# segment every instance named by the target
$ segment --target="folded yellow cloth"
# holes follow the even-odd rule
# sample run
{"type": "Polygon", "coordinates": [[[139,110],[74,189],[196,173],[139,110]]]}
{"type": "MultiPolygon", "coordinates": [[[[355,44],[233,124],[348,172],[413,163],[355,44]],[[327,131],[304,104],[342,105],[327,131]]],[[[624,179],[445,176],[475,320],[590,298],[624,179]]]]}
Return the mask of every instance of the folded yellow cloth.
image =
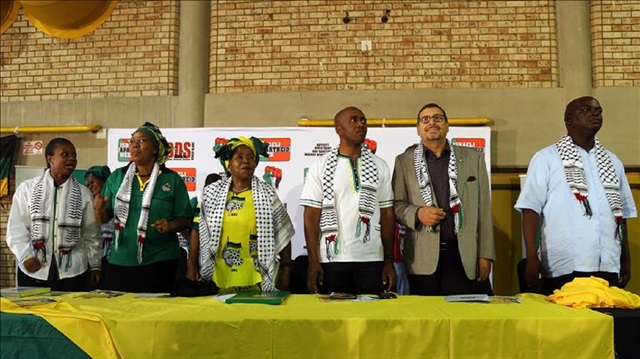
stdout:
{"type": "Polygon", "coordinates": [[[610,287],[606,280],[592,276],[588,278],[576,278],[549,296],[550,301],[559,304],[576,308],[618,308],[631,309],[640,308],[640,296],[617,287],[610,287]]]}
{"type": "MultiPolygon", "coordinates": [[[[31,305],[25,306],[17,304],[5,298],[0,298],[0,311],[7,313],[24,314],[32,314],[42,317],[59,331],[69,338],[81,349],[93,358],[119,358],[121,357],[117,350],[108,328],[102,316],[98,314],[82,311],[61,299],[47,302],[48,297],[28,297],[23,299],[31,301],[31,305]],[[82,336],[83,340],[79,341],[73,339],[82,336]],[[35,303],[42,300],[42,304],[35,303]]],[[[70,298],[73,294],[69,294],[58,298],[70,298]]],[[[24,300],[19,302],[26,304],[24,300]]]]}

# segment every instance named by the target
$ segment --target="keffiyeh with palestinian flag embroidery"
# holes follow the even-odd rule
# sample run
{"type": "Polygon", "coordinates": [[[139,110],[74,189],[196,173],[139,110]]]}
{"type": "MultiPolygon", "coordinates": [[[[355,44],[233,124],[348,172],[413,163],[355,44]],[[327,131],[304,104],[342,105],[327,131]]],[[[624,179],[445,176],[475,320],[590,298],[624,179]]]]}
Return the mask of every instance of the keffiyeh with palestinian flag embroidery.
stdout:
{"type": "MultiPolygon", "coordinates": [[[[432,206],[434,205],[431,181],[424,151],[424,146],[419,142],[415,147],[413,156],[414,162],[414,170],[418,183],[421,196],[426,206],[432,206]]],[[[449,201],[449,205],[454,215],[454,221],[455,223],[454,230],[457,235],[463,223],[462,205],[457,192],[457,161],[455,153],[455,147],[447,139],[447,142],[450,152],[448,167],[449,183],[450,194],[449,201]]],[[[425,228],[430,232],[434,231],[434,227],[428,226],[425,228]]]]}
{"type": "MultiPolygon", "coordinates": [[[[135,162],[131,162],[116,195],[114,209],[114,234],[113,249],[117,251],[121,237],[128,220],[132,189],[132,185],[139,185],[135,182],[137,167],[135,162]]],[[[143,255],[144,243],[146,239],[150,206],[159,173],[160,172],[158,163],[155,163],[148,182],[145,187],[142,197],[142,204],[141,211],[137,227],[137,247],[138,245],[137,257],[138,263],[143,263],[143,255]]]]}
{"type": "MultiPolygon", "coordinates": [[[[339,245],[337,213],[335,207],[335,196],[334,183],[335,173],[338,162],[338,147],[334,147],[329,154],[325,165],[323,171],[321,182],[323,195],[320,222],[321,239],[326,242],[327,259],[331,261],[339,254],[339,245]]],[[[377,205],[377,198],[376,194],[379,184],[378,170],[370,150],[363,146],[361,150],[361,172],[358,209],[359,213],[359,220],[357,224],[355,236],[360,237],[364,229],[363,243],[370,242],[371,222],[372,218],[377,205]]]]}
{"type": "MultiPolygon", "coordinates": [[[[71,176],[63,187],[58,204],[61,208],[57,211],[62,215],[57,224],[57,238],[59,257],[58,268],[68,268],[72,265],[70,253],[76,246],[80,239],[83,211],[82,193],[79,183],[71,176]],[[64,257],[68,258],[66,264],[62,266],[64,257]]],[[[30,209],[31,226],[30,230],[31,244],[39,260],[43,263],[47,262],[46,241],[50,239],[52,218],[48,216],[48,208],[55,208],[55,199],[53,195],[56,189],[48,168],[39,179],[34,188],[34,192],[31,198],[30,209]]]]}
{"type": "MultiPolygon", "coordinates": [[[[251,181],[252,197],[254,205],[258,241],[258,260],[255,266],[263,278],[259,288],[263,291],[274,291],[278,267],[276,255],[282,251],[290,241],[294,233],[293,225],[284,205],[283,205],[273,187],[261,181],[255,175],[251,181]]],[[[211,184],[204,188],[201,207],[201,217],[199,226],[200,254],[199,260],[201,277],[207,280],[211,280],[213,276],[222,229],[227,196],[232,184],[232,176],[228,178],[211,184]]]]}
{"type": "MultiPolygon", "coordinates": [[[[555,146],[560,156],[564,168],[565,178],[573,194],[583,207],[585,216],[591,218],[592,212],[588,197],[588,188],[585,171],[579,154],[571,137],[566,135],[557,142],[555,146]]],[[[611,209],[617,225],[616,232],[616,238],[622,241],[622,227],[623,211],[620,193],[620,181],[609,156],[606,150],[601,144],[597,136],[595,139],[595,147],[598,171],[599,177],[604,188],[606,197],[611,209]]]]}

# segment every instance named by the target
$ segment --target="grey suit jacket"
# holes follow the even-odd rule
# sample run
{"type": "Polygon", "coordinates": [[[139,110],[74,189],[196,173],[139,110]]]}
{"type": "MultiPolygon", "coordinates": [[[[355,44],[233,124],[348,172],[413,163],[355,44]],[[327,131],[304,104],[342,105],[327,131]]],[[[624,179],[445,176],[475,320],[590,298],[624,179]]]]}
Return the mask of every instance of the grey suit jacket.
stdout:
{"type": "MultiPolygon", "coordinates": [[[[461,203],[462,221],[462,226],[458,234],[458,245],[462,262],[468,279],[475,279],[477,270],[477,257],[495,260],[495,248],[493,235],[490,190],[485,162],[482,154],[476,150],[459,146],[455,146],[458,170],[457,189],[461,203]]],[[[414,146],[396,157],[392,182],[394,193],[394,210],[397,220],[406,227],[404,254],[406,269],[409,274],[429,275],[434,273],[437,267],[439,255],[439,232],[428,232],[425,225],[421,225],[416,228],[416,214],[418,209],[425,204],[421,196],[414,168],[413,156],[414,146]]],[[[434,206],[438,205],[434,194],[434,206]]]]}

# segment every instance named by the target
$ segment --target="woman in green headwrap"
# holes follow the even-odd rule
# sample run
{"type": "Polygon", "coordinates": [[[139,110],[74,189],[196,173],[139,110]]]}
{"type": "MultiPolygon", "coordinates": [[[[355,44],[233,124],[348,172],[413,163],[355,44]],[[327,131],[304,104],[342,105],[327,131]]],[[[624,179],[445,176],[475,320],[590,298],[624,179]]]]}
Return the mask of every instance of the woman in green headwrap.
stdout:
{"type": "Polygon", "coordinates": [[[228,175],[227,179],[212,183],[204,189],[201,205],[201,215],[197,233],[192,234],[192,244],[196,238],[198,244],[199,254],[189,256],[187,279],[197,279],[198,273],[204,280],[213,281],[222,292],[233,292],[246,289],[259,289],[263,291],[288,290],[290,286],[291,274],[291,239],[294,233],[293,225],[288,214],[273,187],[267,184],[254,175],[260,156],[268,157],[267,150],[268,145],[256,138],[239,137],[230,139],[224,146],[217,146],[214,150],[228,175]]]}
{"type": "Polygon", "coordinates": [[[170,292],[174,282],[179,258],[181,254],[177,234],[188,227],[192,218],[192,212],[186,187],[182,179],[178,174],[164,166],[171,149],[158,127],[147,122],[133,133],[129,143],[129,150],[132,161],[128,165],[117,170],[109,177],[100,196],[94,197],[94,206],[96,217],[101,223],[105,223],[113,217],[115,223],[113,243],[108,258],[108,269],[109,275],[104,285],[105,289],[132,292],[170,292]]]}
{"type": "MultiPolygon", "coordinates": [[[[101,196],[102,190],[107,180],[111,173],[110,168],[106,166],[95,165],[87,169],[85,173],[85,185],[91,192],[93,196],[101,196]]],[[[113,237],[114,225],[113,219],[101,225],[100,230],[101,236],[103,240],[101,266],[101,281],[99,285],[101,288],[103,283],[104,283],[106,279],[108,270],[108,265],[107,256],[110,250],[113,237]]]]}

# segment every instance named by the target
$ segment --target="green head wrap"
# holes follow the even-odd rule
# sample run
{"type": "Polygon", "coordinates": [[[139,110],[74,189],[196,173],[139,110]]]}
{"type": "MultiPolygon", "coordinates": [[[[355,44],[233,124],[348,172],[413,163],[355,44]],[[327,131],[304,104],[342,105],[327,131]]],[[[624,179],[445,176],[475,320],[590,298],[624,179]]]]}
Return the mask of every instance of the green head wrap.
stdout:
{"type": "Polygon", "coordinates": [[[163,165],[167,160],[169,154],[171,153],[172,149],[166,139],[162,134],[159,128],[155,125],[149,122],[146,122],[135,131],[137,132],[144,132],[148,136],[157,152],[157,161],[158,165],[163,165]]]}
{"type": "Polygon", "coordinates": [[[219,159],[226,173],[228,173],[228,163],[235,149],[239,146],[244,145],[250,148],[258,160],[259,156],[267,158],[269,157],[267,150],[269,145],[258,138],[254,137],[247,138],[239,135],[238,137],[229,139],[225,145],[216,144],[213,149],[215,153],[215,158],[219,159]]]}
{"type": "Polygon", "coordinates": [[[91,166],[85,173],[85,178],[86,178],[90,175],[94,176],[101,179],[102,181],[106,181],[109,176],[111,172],[108,166],[91,166]]]}

